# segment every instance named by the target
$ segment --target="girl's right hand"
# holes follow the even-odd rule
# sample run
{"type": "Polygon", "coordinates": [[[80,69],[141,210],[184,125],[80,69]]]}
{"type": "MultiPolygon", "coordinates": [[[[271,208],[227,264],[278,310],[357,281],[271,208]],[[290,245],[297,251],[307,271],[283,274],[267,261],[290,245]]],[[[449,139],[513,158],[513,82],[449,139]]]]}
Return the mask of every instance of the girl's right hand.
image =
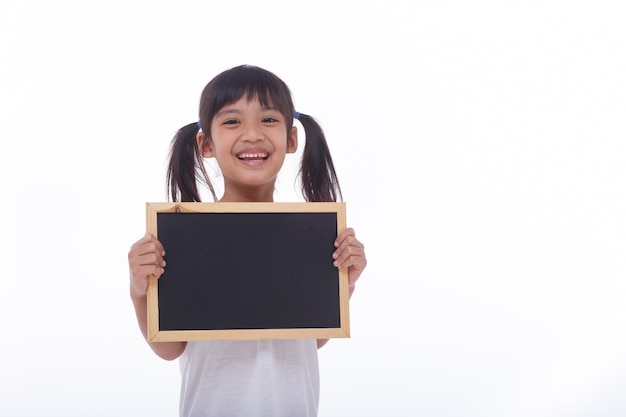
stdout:
{"type": "Polygon", "coordinates": [[[162,244],[152,234],[146,233],[146,235],[133,244],[128,254],[128,258],[130,274],[130,289],[131,297],[145,297],[147,293],[148,281],[149,276],[153,275],[157,279],[162,275],[166,264],[164,260],[165,252],[162,244]]]}

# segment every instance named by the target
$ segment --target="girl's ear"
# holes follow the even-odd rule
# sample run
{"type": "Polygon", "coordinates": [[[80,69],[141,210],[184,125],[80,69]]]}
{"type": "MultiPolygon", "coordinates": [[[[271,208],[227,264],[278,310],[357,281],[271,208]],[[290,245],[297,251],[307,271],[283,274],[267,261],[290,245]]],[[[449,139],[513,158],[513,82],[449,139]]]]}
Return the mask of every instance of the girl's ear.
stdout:
{"type": "Polygon", "coordinates": [[[207,137],[203,131],[198,131],[196,138],[198,149],[203,158],[209,158],[214,157],[214,153],[211,140],[207,137]]]}
{"type": "Polygon", "coordinates": [[[286,153],[294,153],[297,151],[298,145],[297,129],[296,126],[293,126],[290,131],[288,135],[287,142],[287,146],[286,153]]]}

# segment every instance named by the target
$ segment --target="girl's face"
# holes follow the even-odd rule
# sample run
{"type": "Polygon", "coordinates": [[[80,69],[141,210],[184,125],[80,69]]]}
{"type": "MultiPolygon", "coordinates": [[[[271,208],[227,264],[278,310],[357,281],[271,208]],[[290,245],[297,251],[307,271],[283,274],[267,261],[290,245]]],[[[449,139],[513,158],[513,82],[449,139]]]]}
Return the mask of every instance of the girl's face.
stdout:
{"type": "Polygon", "coordinates": [[[210,138],[202,132],[198,133],[197,142],[204,158],[215,157],[224,178],[224,195],[221,201],[273,201],[274,186],[277,175],[282,166],[287,153],[294,153],[297,149],[297,129],[293,126],[288,132],[285,118],[278,109],[270,107],[262,107],[259,101],[255,99],[248,101],[245,97],[236,102],[225,106],[213,118],[210,128],[210,138]]]}

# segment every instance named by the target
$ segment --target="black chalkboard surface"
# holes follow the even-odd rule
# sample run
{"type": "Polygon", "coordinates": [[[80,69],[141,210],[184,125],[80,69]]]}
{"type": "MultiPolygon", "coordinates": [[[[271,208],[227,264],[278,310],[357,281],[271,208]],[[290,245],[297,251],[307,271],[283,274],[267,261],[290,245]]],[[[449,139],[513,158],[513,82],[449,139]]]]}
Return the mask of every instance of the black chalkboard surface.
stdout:
{"type": "Polygon", "coordinates": [[[158,280],[151,278],[148,290],[148,337],[152,341],[227,339],[269,339],[349,337],[347,274],[331,265],[335,238],[345,227],[345,203],[147,203],[147,228],[165,245],[167,266],[165,272],[158,280]]]}

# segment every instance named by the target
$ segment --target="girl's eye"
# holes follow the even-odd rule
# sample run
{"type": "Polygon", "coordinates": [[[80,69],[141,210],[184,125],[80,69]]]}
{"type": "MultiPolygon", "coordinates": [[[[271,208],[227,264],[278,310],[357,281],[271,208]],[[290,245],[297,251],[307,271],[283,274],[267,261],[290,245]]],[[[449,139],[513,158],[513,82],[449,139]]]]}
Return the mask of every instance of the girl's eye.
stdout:
{"type": "Polygon", "coordinates": [[[271,117],[267,117],[262,120],[263,123],[273,123],[279,121],[276,119],[271,117]]]}
{"type": "Polygon", "coordinates": [[[228,119],[230,120],[226,120],[221,124],[227,125],[231,125],[238,124],[238,121],[233,119],[228,119]]]}

